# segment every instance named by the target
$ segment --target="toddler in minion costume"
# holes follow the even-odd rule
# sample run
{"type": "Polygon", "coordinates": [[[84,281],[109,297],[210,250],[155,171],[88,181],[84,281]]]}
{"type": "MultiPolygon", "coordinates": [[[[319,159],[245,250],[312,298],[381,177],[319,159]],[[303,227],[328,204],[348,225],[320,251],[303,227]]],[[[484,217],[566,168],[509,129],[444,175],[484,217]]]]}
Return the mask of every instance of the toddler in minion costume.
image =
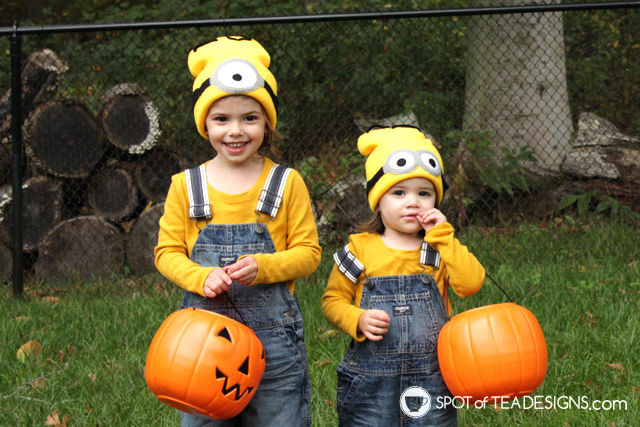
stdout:
{"type": "Polygon", "coordinates": [[[340,426],[456,425],[456,408],[450,405],[443,408],[441,396],[450,396],[439,370],[436,347],[438,333],[450,315],[450,307],[445,296],[448,285],[460,296],[470,295],[479,290],[484,280],[485,270],[475,257],[454,235],[454,229],[439,208],[445,188],[443,162],[435,146],[419,129],[405,126],[372,129],[359,137],[358,146],[360,153],[367,157],[365,165],[368,203],[374,215],[369,221],[360,225],[360,233],[350,235],[348,244],[334,255],[335,262],[322,299],[322,311],[327,320],[352,337],[351,345],[338,366],[337,408],[340,426]]]}
{"type": "MultiPolygon", "coordinates": [[[[321,255],[316,226],[306,185],[296,170],[275,163],[263,154],[272,141],[277,119],[277,83],[269,68],[270,56],[256,40],[239,37],[221,37],[192,49],[188,57],[188,65],[193,77],[193,113],[198,133],[209,142],[217,153],[213,158],[198,166],[174,175],[166,199],[155,253],[157,270],[185,290],[181,308],[196,307],[221,314],[243,323],[252,329],[263,344],[266,367],[259,386],[252,399],[240,414],[229,420],[213,420],[182,411],[180,415],[181,426],[310,426],[310,384],[302,315],[294,292],[296,279],[313,273],[319,264],[321,255]]],[[[239,370],[252,368],[243,365],[239,370]]]]}

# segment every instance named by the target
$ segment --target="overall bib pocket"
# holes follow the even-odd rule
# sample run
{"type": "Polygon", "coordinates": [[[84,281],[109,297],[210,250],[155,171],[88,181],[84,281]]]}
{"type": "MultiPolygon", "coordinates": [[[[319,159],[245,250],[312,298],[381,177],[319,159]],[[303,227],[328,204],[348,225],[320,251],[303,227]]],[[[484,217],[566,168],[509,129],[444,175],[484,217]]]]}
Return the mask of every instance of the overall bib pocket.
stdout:
{"type": "Polygon", "coordinates": [[[381,341],[373,341],[367,340],[367,347],[373,354],[380,355],[413,354],[434,352],[436,346],[438,331],[442,325],[437,322],[434,315],[435,309],[432,298],[428,292],[394,296],[390,295],[372,295],[368,300],[367,308],[384,310],[390,317],[390,328],[381,341]]]}
{"type": "MultiPolygon", "coordinates": [[[[264,242],[256,242],[252,243],[231,245],[223,245],[207,243],[196,243],[192,252],[192,259],[200,265],[205,267],[214,266],[223,267],[235,263],[240,256],[245,254],[264,253],[266,246],[264,242]]],[[[234,282],[228,293],[229,298],[232,300],[235,307],[260,307],[265,306],[271,297],[273,290],[271,286],[265,285],[246,286],[234,282]]]]}

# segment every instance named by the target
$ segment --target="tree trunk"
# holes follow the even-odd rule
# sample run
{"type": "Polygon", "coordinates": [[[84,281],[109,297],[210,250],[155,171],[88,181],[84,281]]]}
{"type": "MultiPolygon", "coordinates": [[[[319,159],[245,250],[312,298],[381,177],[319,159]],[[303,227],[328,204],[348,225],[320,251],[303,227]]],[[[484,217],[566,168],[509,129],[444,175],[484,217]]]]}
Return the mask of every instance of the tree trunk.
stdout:
{"type": "Polygon", "coordinates": [[[144,90],[138,85],[125,83],[115,86],[105,93],[100,115],[100,120],[107,139],[113,146],[129,154],[142,154],[154,147],[160,135],[159,114],[157,110],[145,94],[144,90]]]}
{"type": "Polygon", "coordinates": [[[26,151],[29,156],[41,169],[58,177],[86,177],[103,156],[105,148],[100,130],[95,120],[87,108],[83,105],[70,100],[55,100],[38,105],[25,124],[25,139],[26,151]]]}
{"type": "MultiPolygon", "coordinates": [[[[535,166],[535,172],[557,173],[565,154],[569,151],[572,128],[567,93],[562,14],[558,12],[498,15],[483,15],[471,17],[469,23],[469,39],[465,102],[464,129],[468,131],[489,131],[497,154],[506,148],[517,153],[522,147],[529,147],[537,157],[536,165],[524,165],[531,169],[535,166]]],[[[506,4],[517,5],[533,3],[529,0],[509,0],[506,4]]],[[[483,0],[482,6],[497,5],[496,0],[483,0]]]]}
{"type": "Polygon", "coordinates": [[[146,154],[136,162],[136,168],[134,174],[135,180],[139,190],[147,200],[158,203],[162,202],[166,199],[167,192],[171,183],[171,176],[185,169],[190,166],[191,161],[188,156],[181,153],[175,148],[159,148],[146,154]]]}
{"type": "Polygon", "coordinates": [[[39,249],[38,259],[35,264],[35,273],[37,277],[51,284],[74,280],[87,280],[112,277],[121,274],[124,263],[124,249],[123,236],[116,227],[94,216],[82,216],[66,220],[58,224],[48,235],[39,249]]]}
{"type": "MultiPolygon", "coordinates": [[[[48,232],[61,220],[61,211],[62,193],[60,183],[45,176],[32,177],[22,184],[23,200],[22,220],[23,224],[23,250],[28,252],[36,249],[43,242],[48,232]]],[[[11,188],[7,187],[4,191],[0,191],[0,238],[7,246],[12,247],[12,232],[13,228],[12,215],[13,204],[11,192],[11,188]]]]}
{"type": "Polygon", "coordinates": [[[164,202],[153,206],[143,212],[135,222],[127,236],[125,248],[126,248],[126,254],[127,264],[135,275],[140,275],[156,271],[155,266],[155,262],[154,249],[157,244],[159,225],[159,220],[164,211],[164,202]]]}
{"type": "Polygon", "coordinates": [[[91,177],[89,181],[87,196],[89,205],[96,215],[105,219],[115,221],[119,221],[133,214],[139,203],[138,190],[134,183],[130,169],[121,165],[106,167],[100,170],[91,177]]]}
{"type": "MultiPolygon", "coordinates": [[[[35,105],[42,103],[52,98],[55,94],[59,86],[63,75],[68,69],[67,64],[60,60],[53,51],[45,48],[44,50],[32,53],[28,56],[22,69],[22,113],[23,121],[29,114],[35,105]]],[[[10,139],[11,116],[10,111],[10,94],[11,90],[8,90],[4,96],[0,99],[0,143],[8,143],[10,139]]]]}

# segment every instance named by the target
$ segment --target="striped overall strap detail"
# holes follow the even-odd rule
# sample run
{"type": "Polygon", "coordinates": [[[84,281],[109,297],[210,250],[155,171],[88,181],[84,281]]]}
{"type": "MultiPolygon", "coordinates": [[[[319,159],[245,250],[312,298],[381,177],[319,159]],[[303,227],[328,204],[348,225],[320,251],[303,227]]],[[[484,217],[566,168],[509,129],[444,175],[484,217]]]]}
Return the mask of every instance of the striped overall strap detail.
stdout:
{"type": "Polygon", "coordinates": [[[212,217],[212,209],[209,203],[205,165],[203,164],[199,166],[189,169],[185,171],[188,195],[190,205],[189,210],[189,217],[194,221],[204,220],[209,221],[212,217]]]}
{"type": "Polygon", "coordinates": [[[440,263],[440,256],[439,252],[432,247],[424,240],[421,247],[420,264],[422,265],[431,266],[438,270],[440,263]]]}
{"type": "Polygon", "coordinates": [[[357,283],[359,277],[365,269],[365,267],[352,253],[346,244],[342,249],[335,253],[333,257],[336,264],[340,272],[341,272],[350,280],[354,283],[357,283]]]}
{"type": "Polygon", "coordinates": [[[256,209],[256,211],[268,215],[273,218],[275,218],[281,205],[287,178],[292,169],[278,164],[275,164],[271,169],[261,193],[259,199],[256,209]]]}

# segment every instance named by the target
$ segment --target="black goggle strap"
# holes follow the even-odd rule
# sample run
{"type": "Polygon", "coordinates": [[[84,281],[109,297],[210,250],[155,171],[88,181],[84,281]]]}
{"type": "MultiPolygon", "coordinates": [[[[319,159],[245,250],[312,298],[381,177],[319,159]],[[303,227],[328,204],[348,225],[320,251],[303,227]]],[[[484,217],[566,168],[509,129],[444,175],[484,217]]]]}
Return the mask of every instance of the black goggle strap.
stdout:
{"type": "Polygon", "coordinates": [[[371,179],[367,181],[366,186],[367,194],[369,194],[371,190],[377,183],[385,173],[382,167],[377,171],[377,172],[371,179]]]}
{"type": "Polygon", "coordinates": [[[212,217],[212,208],[209,202],[207,186],[207,181],[205,165],[203,163],[199,166],[185,170],[188,195],[190,207],[189,208],[189,217],[193,220],[198,221],[202,220],[209,221],[212,217]]]}
{"type": "MultiPolygon", "coordinates": [[[[369,194],[371,190],[377,183],[385,173],[383,169],[384,168],[380,168],[376,174],[368,181],[367,180],[366,187],[367,195],[369,194]]],[[[445,180],[444,176],[441,176],[442,184],[442,190],[443,196],[447,189],[448,189],[448,185],[445,180]]]]}
{"type": "MultiPolygon", "coordinates": [[[[192,94],[192,102],[194,107],[199,98],[202,94],[211,84],[210,78],[204,81],[201,86],[194,90],[192,94]]],[[[278,99],[276,95],[271,87],[265,79],[264,83],[264,87],[267,92],[270,96],[277,114],[278,110],[278,99]]],[[[242,95],[242,93],[238,93],[238,95],[242,95]]]]}
{"type": "Polygon", "coordinates": [[[356,284],[360,275],[365,271],[365,267],[352,253],[346,244],[342,249],[335,253],[333,257],[339,271],[345,275],[349,280],[356,284]]]}

